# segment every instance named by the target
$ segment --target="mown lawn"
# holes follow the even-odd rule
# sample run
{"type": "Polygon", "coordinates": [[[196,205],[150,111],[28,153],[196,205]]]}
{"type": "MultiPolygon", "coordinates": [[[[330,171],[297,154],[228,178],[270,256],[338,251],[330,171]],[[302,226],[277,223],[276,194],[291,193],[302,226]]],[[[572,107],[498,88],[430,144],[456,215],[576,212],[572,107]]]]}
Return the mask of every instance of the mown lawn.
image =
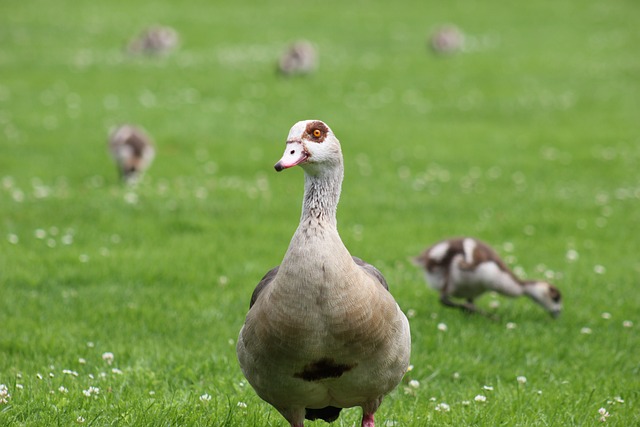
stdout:
{"type": "MultiPolygon", "coordinates": [[[[338,216],[342,238],[352,253],[376,264],[385,275],[398,302],[410,318],[413,338],[412,369],[401,386],[386,398],[376,417],[379,426],[584,426],[601,424],[600,407],[609,412],[604,424],[622,426],[640,425],[640,262],[637,257],[640,216],[640,55],[640,10],[633,1],[535,1],[519,4],[504,1],[324,2],[308,3],[124,1],[84,2],[35,0],[28,2],[4,1],[0,7],[0,385],[0,426],[96,426],[285,426],[279,414],[256,396],[242,376],[235,357],[235,343],[254,286],[266,271],[280,262],[299,219],[303,171],[273,172],[291,124],[312,117],[327,121],[341,141],[347,169],[338,216]],[[474,235],[493,245],[524,277],[549,279],[563,291],[565,312],[555,321],[528,300],[486,296],[478,304],[497,315],[498,321],[442,308],[409,258],[439,239],[456,235],[474,235]],[[141,124],[155,137],[158,155],[143,183],[130,189],[121,185],[105,146],[109,127],[122,122],[141,124]],[[179,49],[165,57],[129,57],[122,48],[141,29],[156,22],[174,27],[182,37],[179,49]],[[321,63],[314,75],[287,79],[275,73],[276,58],[289,42],[303,37],[316,43],[321,63]],[[467,35],[465,51],[440,57],[427,50],[427,35],[442,23],[456,23],[467,35]]],[[[338,426],[359,424],[360,409],[344,411],[338,426]]]]}

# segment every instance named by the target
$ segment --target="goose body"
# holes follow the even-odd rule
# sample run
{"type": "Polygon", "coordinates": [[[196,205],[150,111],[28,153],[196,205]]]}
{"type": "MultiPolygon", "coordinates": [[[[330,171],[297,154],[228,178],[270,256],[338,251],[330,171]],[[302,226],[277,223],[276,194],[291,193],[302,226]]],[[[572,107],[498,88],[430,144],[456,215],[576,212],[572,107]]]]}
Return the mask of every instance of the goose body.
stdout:
{"type": "Polygon", "coordinates": [[[556,287],[545,281],[522,280],[513,273],[495,251],[488,245],[474,238],[465,237],[444,240],[434,244],[414,259],[414,263],[424,270],[426,279],[431,287],[440,292],[440,300],[444,305],[461,308],[471,311],[478,311],[473,303],[476,298],[488,291],[493,291],[509,297],[527,296],[540,305],[555,317],[560,314],[562,307],[560,291],[556,287]],[[454,302],[450,298],[460,298],[467,301],[462,304],[454,302]]]}
{"type": "Polygon", "coordinates": [[[322,419],[329,422],[337,419],[342,408],[360,406],[363,410],[362,427],[374,427],[374,415],[384,396],[397,386],[409,366],[410,336],[408,321],[389,292],[383,276],[375,267],[351,255],[341,240],[337,230],[335,215],[343,176],[342,156],[339,143],[329,128],[322,121],[305,121],[295,124],[289,133],[285,154],[275,167],[278,171],[300,164],[305,172],[305,191],[302,216],[281,265],[268,272],[257,286],[251,299],[250,308],[238,339],[237,353],[242,371],[259,396],[277,409],[293,427],[302,427],[305,419],[322,419]]]}
{"type": "Polygon", "coordinates": [[[112,130],[108,142],[109,150],[118,168],[121,178],[128,183],[132,183],[139,179],[143,172],[149,167],[155,156],[155,149],[150,137],[140,128],[130,125],[122,125],[112,130]]]}
{"type": "Polygon", "coordinates": [[[307,74],[313,72],[317,66],[317,53],[315,48],[310,42],[302,40],[292,43],[281,56],[278,63],[279,71],[283,74],[289,76],[307,74]]]}
{"type": "Polygon", "coordinates": [[[178,33],[174,28],[166,26],[155,25],[145,29],[133,39],[129,43],[127,50],[132,54],[162,55],[168,53],[176,48],[179,42],[179,37],[178,33]]]}

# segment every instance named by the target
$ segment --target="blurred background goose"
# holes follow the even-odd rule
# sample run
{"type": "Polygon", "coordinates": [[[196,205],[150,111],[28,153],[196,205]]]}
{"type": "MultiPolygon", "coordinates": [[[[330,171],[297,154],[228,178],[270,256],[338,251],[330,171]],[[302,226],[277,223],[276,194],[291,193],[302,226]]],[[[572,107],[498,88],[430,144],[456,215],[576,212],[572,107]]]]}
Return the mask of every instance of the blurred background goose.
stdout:
{"type": "Polygon", "coordinates": [[[432,288],[440,292],[440,302],[447,306],[461,308],[468,311],[479,311],[474,304],[474,300],[487,291],[493,291],[509,297],[527,296],[540,305],[554,317],[558,316],[562,309],[561,293],[556,287],[545,281],[523,280],[517,277],[491,247],[475,238],[465,237],[444,240],[434,244],[413,260],[414,264],[424,269],[426,280],[432,288]],[[465,299],[466,303],[458,303],[451,300],[452,297],[465,299]]]}

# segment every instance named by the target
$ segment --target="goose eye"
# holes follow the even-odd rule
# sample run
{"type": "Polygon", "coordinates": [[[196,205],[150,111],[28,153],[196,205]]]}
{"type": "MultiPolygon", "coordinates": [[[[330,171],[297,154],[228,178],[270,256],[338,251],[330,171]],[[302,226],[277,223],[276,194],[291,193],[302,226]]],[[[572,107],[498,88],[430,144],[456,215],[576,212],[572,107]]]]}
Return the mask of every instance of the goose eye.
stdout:
{"type": "Polygon", "coordinates": [[[322,134],[322,132],[318,129],[314,129],[312,133],[315,138],[319,138],[322,134]]]}

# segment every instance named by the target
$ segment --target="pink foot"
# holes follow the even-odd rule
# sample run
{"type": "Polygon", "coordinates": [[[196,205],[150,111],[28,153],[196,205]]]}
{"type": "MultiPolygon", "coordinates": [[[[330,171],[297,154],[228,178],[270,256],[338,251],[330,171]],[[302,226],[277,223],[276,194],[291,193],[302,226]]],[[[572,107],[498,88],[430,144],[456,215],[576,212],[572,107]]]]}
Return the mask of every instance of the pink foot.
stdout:
{"type": "Polygon", "coordinates": [[[362,420],[362,427],[375,427],[374,420],[374,415],[372,414],[364,414],[362,420]]]}

